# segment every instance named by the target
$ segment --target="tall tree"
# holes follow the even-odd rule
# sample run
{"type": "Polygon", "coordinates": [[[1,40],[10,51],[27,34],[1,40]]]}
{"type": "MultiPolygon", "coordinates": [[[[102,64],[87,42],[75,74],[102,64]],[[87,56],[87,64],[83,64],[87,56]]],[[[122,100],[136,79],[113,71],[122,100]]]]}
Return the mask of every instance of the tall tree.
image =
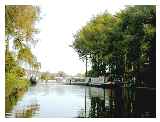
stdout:
{"type": "Polygon", "coordinates": [[[156,48],[155,44],[156,34],[155,24],[156,18],[155,14],[156,12],[155,6],[128,6],[123,10],[115,15],[111,15],[106,12],[104,14],[98,15],[90,21],[74,35],[75,40],[72,45],[79,55],[79,57],[83,59],[87,56],[89,56],[89,59],[92,65],[92,69],[89,73],[90,77],[92,72],[92,76],[105,76],[106,72],[109,70],[114,77],[120,77],[126,80],[135,78],[139,82],[145,79],[143,74],[144,70],[149,74],[151,81],[155,81],[155,75],[156,48]],[[145,68],[150,66],[150,70],[145,68]]]}
{"type": "Polygon", "coordinates": [[[17,88],[25,88],[28,84],[24,76],[25,76],[25,69],[22,67],[23,63],[26,63],[37,68],[35,65],[37,62],[34,55],[33,55],[31,50],[31,46],[36,44],[37,41],[34,36],[38,31],[38,30],[35,25],[36,23],[39,19],[40,10],[38,7],[29,5],[9,5],[5,6],[5,40],[6,44],[5,57],[5,64],[6,82],[5,80],[6,86],[6,96],[8,96],[17,88]],[[10,47],[13,45],[13,48],[10,47]]]}

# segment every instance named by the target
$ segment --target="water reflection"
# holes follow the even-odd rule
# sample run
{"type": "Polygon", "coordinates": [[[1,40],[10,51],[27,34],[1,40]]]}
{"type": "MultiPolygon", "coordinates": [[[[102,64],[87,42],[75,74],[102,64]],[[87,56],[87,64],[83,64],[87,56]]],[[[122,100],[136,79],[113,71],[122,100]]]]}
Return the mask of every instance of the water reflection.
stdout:
{"type": "MultiPolygon", "coordinates": [[[[120,117],[156,117],[155,110],[156,110],[155,101],[155,92],[154,90],[138,89],[116,88],[118,89],[109,89],[107,90],[103,89],[103,93],[101,90],[101,97],[100,95],[97,96],[94,92],[90,92],[90,100],[91,100],[90,104],[89,115],[88,117],[96,118],[101,117],[120,117]],[[102,96],[103,95],[103,98],[102,96]]],[[[100,90],[98,91],[100,92],[100,90]]],[[[91,89],[92,91],[92,88],[91,89]]]]}
{"type": "Polygon", "coordinates": [[[33,104],[26,106],[26,108],[21,109],[23,110],[19,110],[15,111],[15,117],[18,118],[27,118],[31,117],[36,114],[37,110],[38,112],[40,108],[39,104],[33,104]]]}
{"type": "MultiPolygon", "coordinates": [[[[18,102],[11,107],[10,110],[6,111],[6,117],[85,117],[83,118],[89,117],[94,118],[105,117],[155,117],[156,115],[155,90],[141,89],[129,89],[125,88],[113,89],[105,89],[92,87],[68,85],[38,84],[38,85],[30,88],[22,98],[18,100],[18,102]]],[[[5,105],[9,105],[10,101],[5,101],[8,103],[5,105]]]]}

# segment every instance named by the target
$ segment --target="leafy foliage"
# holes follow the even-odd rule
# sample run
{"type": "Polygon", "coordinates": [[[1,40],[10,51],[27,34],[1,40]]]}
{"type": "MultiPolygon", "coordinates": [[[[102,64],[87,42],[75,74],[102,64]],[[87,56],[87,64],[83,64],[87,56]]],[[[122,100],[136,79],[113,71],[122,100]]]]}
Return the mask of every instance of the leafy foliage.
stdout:
{"type": "Polygon", "coordinates": [[[55,80],[55,76],[54,75],[49,73],[50,72],[45,72],[41,74],[41,80],[45,80],[46,81],[51,80],[55,80]]]}
{"type": "Polygon", "coordinates": [[[155,45],[156,39],[155,41],[156,29],[156,10],[155,6],[129,6],[125,9],[115,15],[111,15],[107,12],[104,13],[95,17],[76,33],[74,36],[75,39],[72,46],[76,51],[78,53],[80,58],[84,59],[88,56],[93,67],[89,73],[90,76],[106,76],[108,71],[117,76],[122,77],[126,80],[130,77],[131,78],[135,77],[137,81],[141,81],[143,79],[141,73],[145,68],[147,63],[147,67],[150,67],[153,72],[150,75],[154,81],[155,74],[154,76],[155,70],[155,52],[156,48],[155,45]]]}
{"type": "Polygon", "coordinates": [[[29,5],[7,5],[5,8],[5,33],[6,41],[5,39],[6,45],[5,58],[5,70],[6,76],[5,83],[6,89],[6,97],[8,97],[15,94],[12,93],[14,93],[21,89],[25,89],[29,86],[29,82],[26,78],[25,69],[23,68],[22,67],[24,63],[28,64],[29,65],[33,68],[38,70],[40,65],[36,58],[32,53],[31,48],[31,46],[36,44],[37,40],[34,39],[34,33],[35,35],[38,31],[35,26],[37,20],[39,20],[39,15],[40,11],[38,7],[29,5]],[[10,43],[11,45],[12,43],[14,48],[10,49],[10,43]]]}

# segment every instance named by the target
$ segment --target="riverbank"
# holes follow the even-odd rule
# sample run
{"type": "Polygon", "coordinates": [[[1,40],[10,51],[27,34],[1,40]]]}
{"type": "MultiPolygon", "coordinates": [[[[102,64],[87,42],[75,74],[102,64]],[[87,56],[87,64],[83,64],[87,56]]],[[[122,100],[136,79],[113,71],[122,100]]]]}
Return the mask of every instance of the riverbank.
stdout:
{"type": "Polygon", "coordinates": [[[138,87],[134,86],[130,87],[132,86],[121,86],[123,85],[119,86],[121,85],[116,85],[108,83],[94,83],[80,82],[74,82],[70,83],[65,83],[65,85],[77,85],[88,86],[92,87],[105,88],[110,88],[108,89],[113,88],[134,88],[143,89],[156,90],[156,88],[149,87],[145,86],[141,87],[141,86],[138,87]]]}
{"type": "Polygon", "coordinates": [[[5,99],[5,111],[6,113],[10,112],[17,103],[17,101],[23,97],[23,96],[27,91],[29,87],[26,88],[17,90],[17,93],[15,94],[11,94],[7,97],[5,99]]]}
{"type": "Polygon", "coordinates": [[[5,104],[6,102],[5,107],[5,111],[6,113],[10,111],[14,106],[15,105],[16,105],[18,100],[21,98],[31,85],[29,80],[22,78],[24,79],[11,79],[12,77],[10,79],[9,75],[6,79],[5,86],[5,90],[6,88],[5,93],[5,104]]]}

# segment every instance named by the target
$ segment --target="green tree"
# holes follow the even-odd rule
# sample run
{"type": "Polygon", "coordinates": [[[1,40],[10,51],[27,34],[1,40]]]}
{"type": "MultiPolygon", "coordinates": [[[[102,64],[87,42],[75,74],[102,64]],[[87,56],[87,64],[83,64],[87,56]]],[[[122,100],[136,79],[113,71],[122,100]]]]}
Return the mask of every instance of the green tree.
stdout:
{"type": "Polygon", "coordinates": [[[5,76],[6,90],[6,96],[8,99],[8,96],[12,95],[16,88],[17,89],[26,89],[29,83],[26,78],[25,75],[25,69],[21,67],[27,64],[35,68],[39,67],[34,65],[37,63],[40,64],[35,60],[35,56],[33,55],[31,50],[31,46],[36,44],[37,41],[34,36],[38,31],[36,27],[35,26],[36,23],[39,18],[40,9],[38,7],[29,5],[9,5],[5,6],[5,42],[6,46],[5,55],[5,70],[6,78],[5,76]],[[13,48],[11,50],[11,44],[13,44],[13,48]]]}
{"type": "Polygon", "coordinates": [[[77,32],[74,36],[75,39],[72,46],[83,60],[87,58],[90,60],[92,67],[91,71],[88,72],[89,76],[95,76],[93,77],[101,76],[105,76],[107,73],[109,70],[113,76],[122,78],[125,80],[133,79],[134,78],[139,82],[145,79],[143,74],[144,70],[149,74],[151,80],[155,82],[155,65],[156,55],[155,57],[156,48],[155,44],[156,34],[156,10],[155,6],[127,6],[125,9],[115,15],[112,15],[106,12],[103,14],[96,16],[77,32]],[[146,70],[145,67],[151,67],[146,70]]]}

